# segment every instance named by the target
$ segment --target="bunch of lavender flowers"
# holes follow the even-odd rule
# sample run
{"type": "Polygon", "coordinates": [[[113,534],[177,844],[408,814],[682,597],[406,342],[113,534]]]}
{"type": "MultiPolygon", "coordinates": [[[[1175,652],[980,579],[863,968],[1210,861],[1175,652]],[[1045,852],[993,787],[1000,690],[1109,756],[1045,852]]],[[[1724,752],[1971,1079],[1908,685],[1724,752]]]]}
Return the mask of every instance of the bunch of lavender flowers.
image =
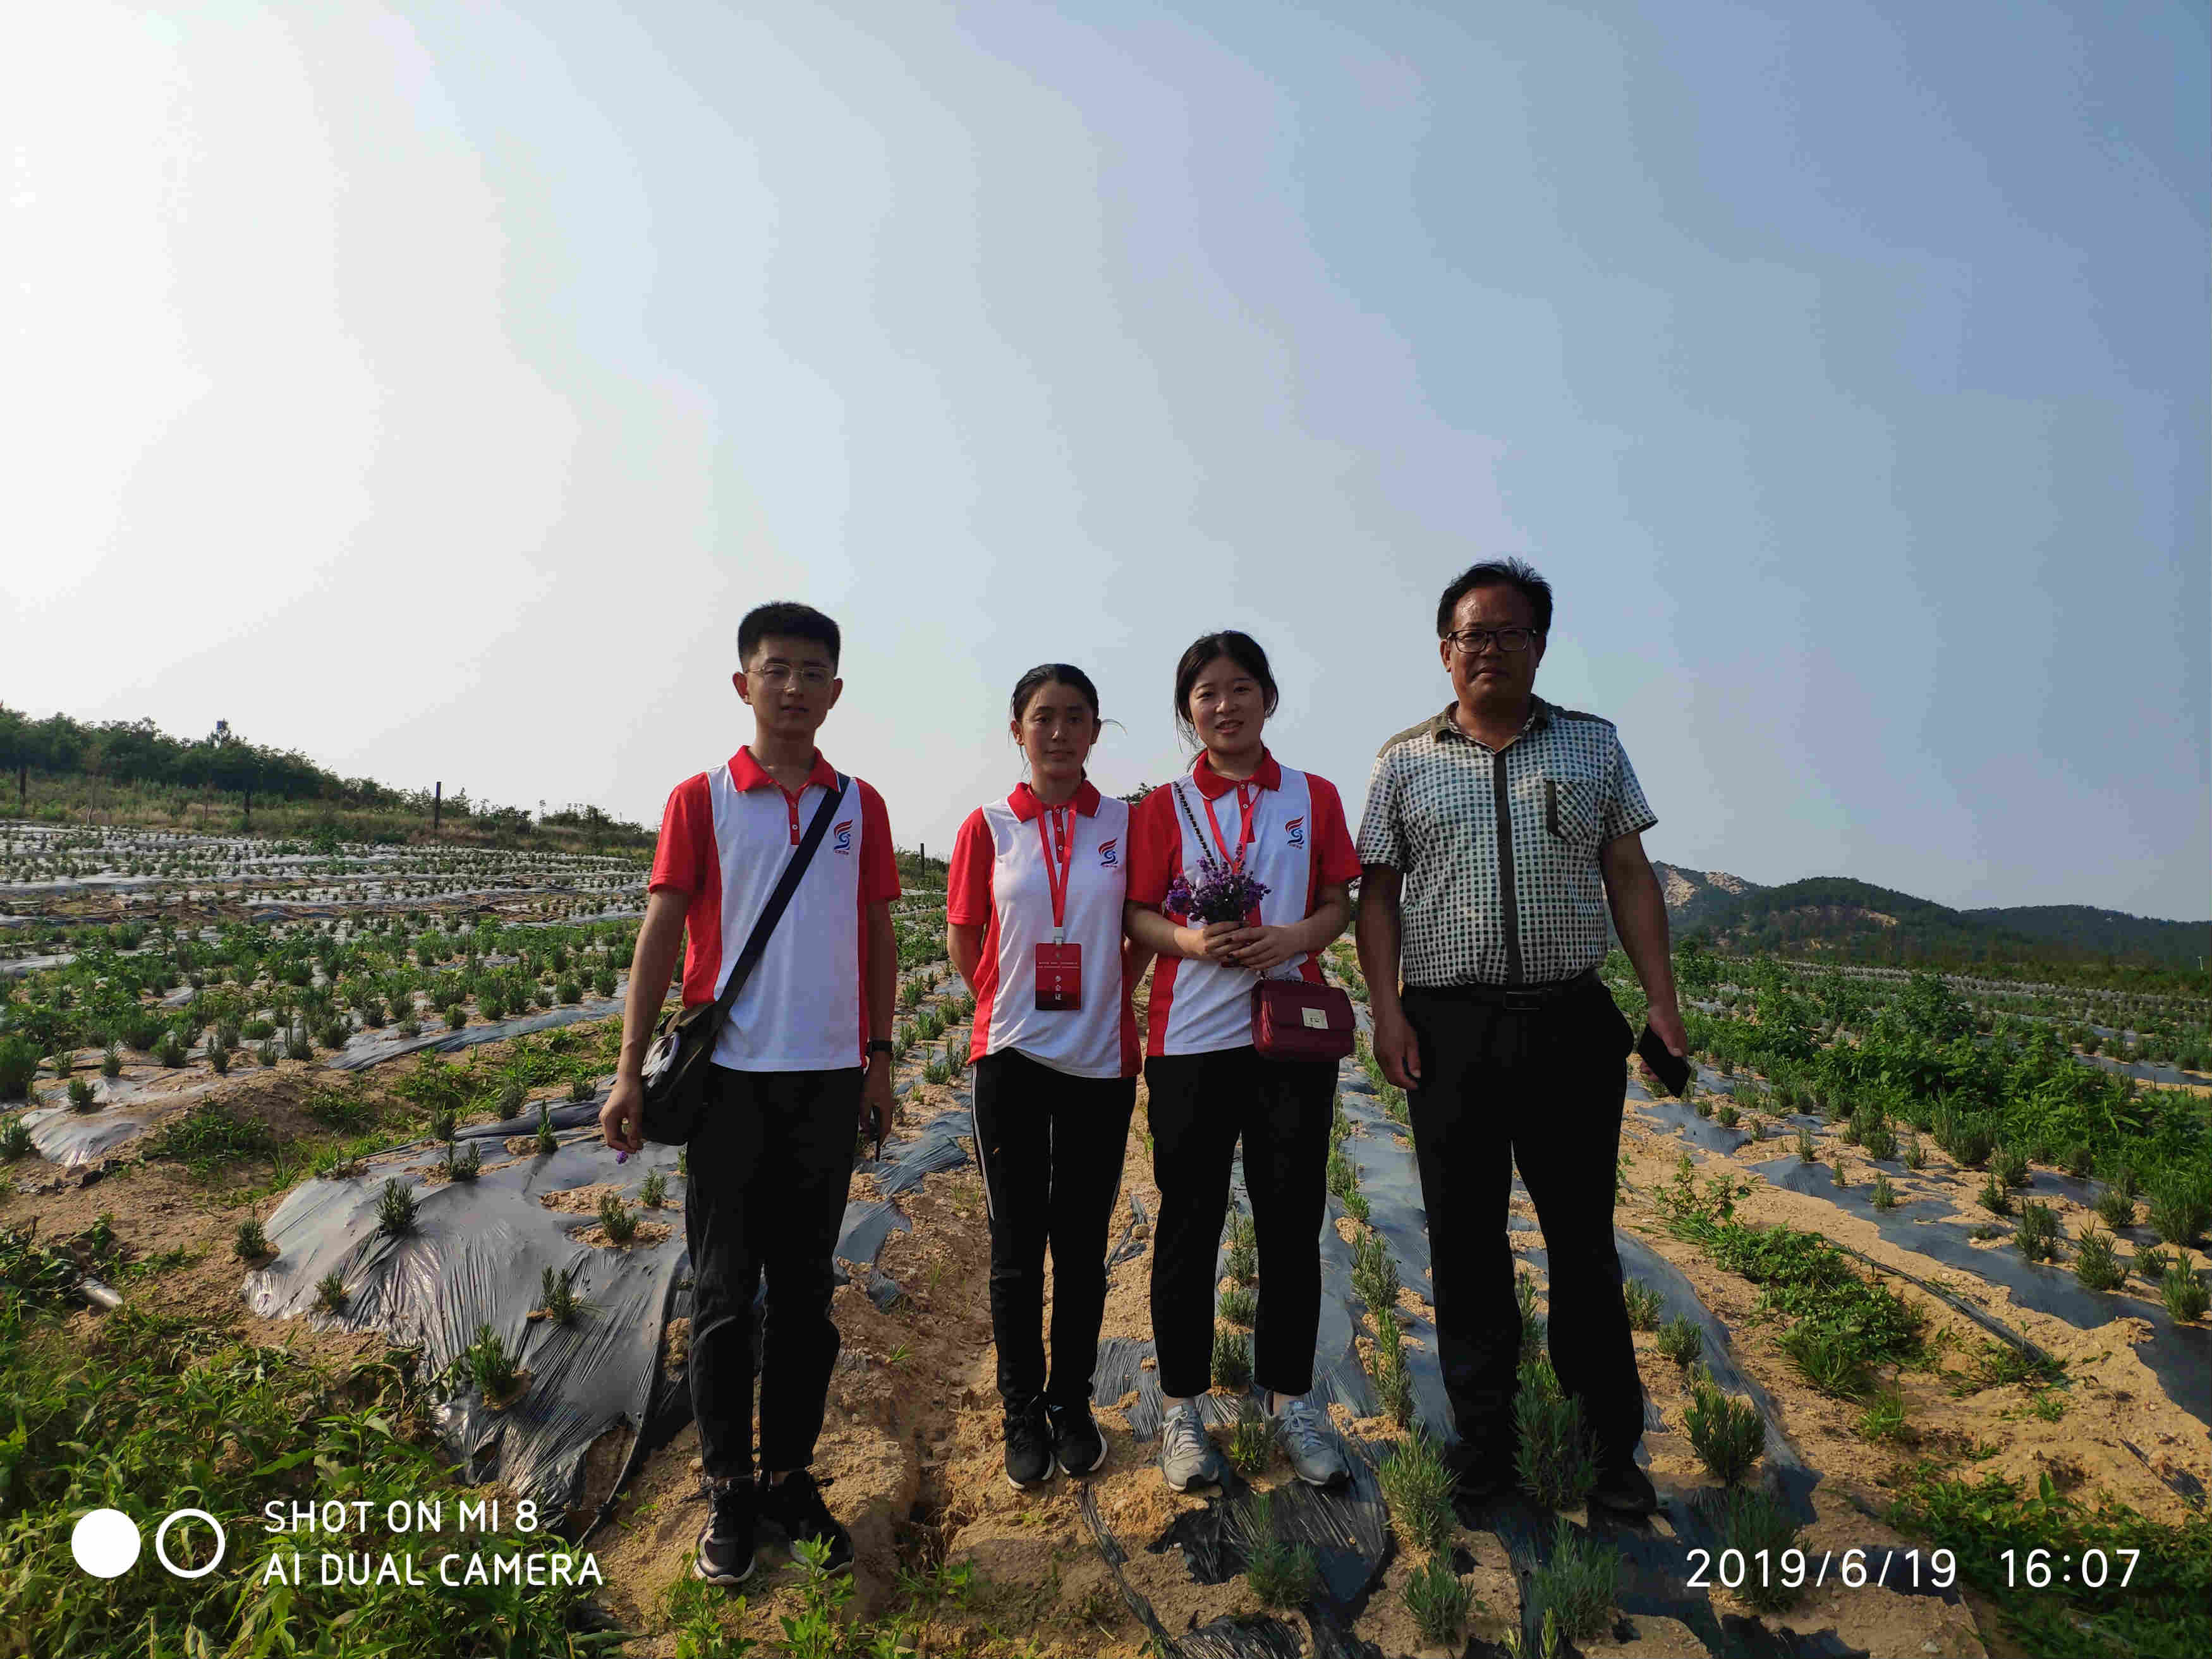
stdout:
{"type": "Polygon", "coordinates": [[[1226,866],[1201,852],[1199,877],[1195,884],[1182,873],[1176,874],[1164,896],[1164,909],[1201,924],[1244,921],[1272,890],[1238,865],[1226,866]]]}

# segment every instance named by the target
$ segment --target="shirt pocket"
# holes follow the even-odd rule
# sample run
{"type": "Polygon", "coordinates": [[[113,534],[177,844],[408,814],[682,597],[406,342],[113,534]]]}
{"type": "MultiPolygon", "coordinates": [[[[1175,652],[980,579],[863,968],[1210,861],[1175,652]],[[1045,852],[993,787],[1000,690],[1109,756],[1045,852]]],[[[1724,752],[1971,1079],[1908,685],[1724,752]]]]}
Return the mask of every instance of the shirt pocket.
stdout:
{"type": "Polygon", "coordinates": [[[1598,838],[1599,810],[1596,783],[1589,780],[1548,778],[1544,779],[1544,816],[1546,830],[1555,843],[1573,848],[1595,848],[1598,838]]]}

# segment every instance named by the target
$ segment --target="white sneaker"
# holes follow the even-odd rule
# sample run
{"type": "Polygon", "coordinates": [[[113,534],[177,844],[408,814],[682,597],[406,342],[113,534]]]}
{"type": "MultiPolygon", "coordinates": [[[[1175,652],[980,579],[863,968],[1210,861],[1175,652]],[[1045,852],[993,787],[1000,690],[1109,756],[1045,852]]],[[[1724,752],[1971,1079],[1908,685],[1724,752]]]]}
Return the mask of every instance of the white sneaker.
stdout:
{"type": "Polygon", "coordinates": [[[1186,1401],[1170,1409],[1163,1420],[1159,1465],[1167,1486],[1178,1492],[1188,1491],[1191,1486],[1218,1484],[1223,1475],[1218,1451],[1206,1431],[1194,1401],[1186,1401]]]}
{"type": "MultiPolygon", "coordinates": [[[[1276,1436],[1298,1478],[1316,1486],[1330,1486],[1348,1478],[1348,1470],[1339,1450],[1337,1440],[1324,1415],[1303,1397],[1284,1399],[1273,1418],[1276,1436]]],[[[1257,1396],[1264,1413],[1267,1401],[1265,1390],[1257,1396]]]]}

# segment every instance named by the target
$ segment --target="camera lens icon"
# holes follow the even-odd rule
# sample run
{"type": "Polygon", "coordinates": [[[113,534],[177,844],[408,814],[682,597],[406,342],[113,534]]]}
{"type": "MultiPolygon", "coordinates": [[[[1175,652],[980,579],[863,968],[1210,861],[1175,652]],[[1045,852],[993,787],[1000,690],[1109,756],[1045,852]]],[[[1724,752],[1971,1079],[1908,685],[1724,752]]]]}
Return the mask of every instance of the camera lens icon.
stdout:
{"type": "MultiPolygon", "coordinates": [[[[155,1533],[154,1551],[161,1565],[174,1577],[191,1580],[209,1575],[219,1565],[227,1551],[227,1535],[216,1518],[204,1510],[187,1508],[175,1510],[164,1518],[155,1533]],[[168,1533],[179,1521],[202,1521],[215,1532],[215,1553],[205,1564],[193,1567],[181,1567],[171,1559],[165,1547],[168,1533]]],[[[88,1511],[76,1524],[71,1534],[71,1553],[80,1568],[93,1577],[112,1580],[130,1570],[137,1562],[143,1550],[143,1537],[136,1522],[125,1513],[110,1507],[88,1511]]]]}

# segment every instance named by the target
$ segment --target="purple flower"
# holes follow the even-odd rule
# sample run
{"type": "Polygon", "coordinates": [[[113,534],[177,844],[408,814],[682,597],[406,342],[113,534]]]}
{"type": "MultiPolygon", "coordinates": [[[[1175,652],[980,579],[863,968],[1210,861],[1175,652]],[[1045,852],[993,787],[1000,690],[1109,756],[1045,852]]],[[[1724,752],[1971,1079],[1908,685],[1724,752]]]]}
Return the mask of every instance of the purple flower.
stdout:
{"type": "Polygon", "coordinates": [[[617,1149],[617,1164],[625,1164],[629,1154],[626,1149],[617,1149]]]}
{"type": "Polygon", "coordinates": [[[1238,866],[1225,866],[1202,854],[1199,875],[1195,884],[1181,872],[1173,879],[1164,901],[1164,908],[1196,922],[1243,921],[1272,890],[1238,866]]]}

